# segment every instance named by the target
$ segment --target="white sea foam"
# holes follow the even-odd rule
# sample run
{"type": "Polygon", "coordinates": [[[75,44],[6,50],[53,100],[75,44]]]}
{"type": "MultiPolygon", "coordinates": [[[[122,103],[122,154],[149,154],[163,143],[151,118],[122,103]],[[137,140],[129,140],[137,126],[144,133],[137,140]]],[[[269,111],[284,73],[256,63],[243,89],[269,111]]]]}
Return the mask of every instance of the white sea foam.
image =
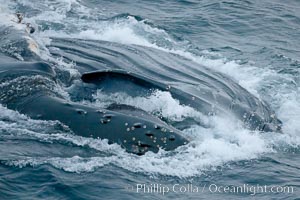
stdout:
{"type": "Polygon", "coordinates": [[[188,106],[180,105],[179,100],[174,99],[169,92],[162,91],[158,90],[154,91],[150,96],[142,97],[132,97],[124,93],[114,93],[109,95],[101,92],[99,89],[93,96],[95,100],[95,105],[103,108],[113,103],[130,105],[136,107],[140,108],[146,111],[169,119],[173,121],[181,121],[186,118],[190,117],[203,122],[209,123],[208,117],[197,111],[195,109],[188,106]]]}

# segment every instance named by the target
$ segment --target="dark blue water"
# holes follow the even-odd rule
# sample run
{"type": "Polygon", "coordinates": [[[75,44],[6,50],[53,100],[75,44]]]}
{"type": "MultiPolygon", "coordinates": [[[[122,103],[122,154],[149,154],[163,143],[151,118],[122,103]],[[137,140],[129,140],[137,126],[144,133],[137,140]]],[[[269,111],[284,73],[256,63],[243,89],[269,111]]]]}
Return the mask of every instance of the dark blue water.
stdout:
{"type": "MultiPolygon", "coordinates": [[[[168,1],[133,1],[68,0],[58,1],[20,0],[10,1],[0,0],[0,17],[1,27],[9,26],[35,44],[30,48],[43,60],[54,64],[63,80],[77,79],[79,65],[95,65],[97,56],[109,58],[101,47],[111,49],[117,59],[105,60],[104,65],[123,61],[126,66],[136,62],[140,65],[148,66],[167,62],[165,54],[171,54],[181,63],[190,60],[227,75],[257,97],[269,103],[283,123],[283,134],[263,133],[248,130],[238,125],[232,119],[222,118],[207,119],[190,107],[181,104],[168,93],[159,91],[148,97],[133,97],[118,93],[111,96],[98,93],[94,95],[96,105],[102,107],[112,102],[123,103],[136,106],[173,122],[184,123],[186,118],[209,120],[214,126],[206,129],[196,124],[183,130],[184,134],[193,135],[194,144],[172,154],[161,152],[157,154],[149,153],[143,156],[138,156],[127,153],[116,144],[109,145],[105,140],[99,140],[71,135],[59,126],[59,122],[34,120],[0,105],[0,199],[175,199],[240,199],[244,198],[267,199],[296,199],[300,197],[300,78],[300,2],[296,0],[279,1],[275,0],[257,1],[207,1],[176,0],[168,1]],[[24,13],[24,20],[37,28],[33,35],[24,34],[25,26],[13,22],[17,11],[24,13]],[[139,184],[151,185],[156,184],[172,190],[166,193],[136,191],[139,184]],[[213,185],[233,187],[247,186],[249,191],[237,192],[214,191],[213,185]],[[84,41],[78,44],[87,54],[76,53],[70,46],[69,53],[66,48],[67,41],[84,41]],[[195,190],[189,191],[172,191],[174,186],[187,187],[192,184],[195,190]],[[254,192],[253,187],[259,186],[267,186],[267,191],[254,192]],[[279,188],[279,190],[271,192],[270,187],[279,188]],[[144,54],[152,58],[142,60],[144,54]],[[128,57],[134,51],[137,56],[128,57]],[[289,186],[290,192],[282,191],[289,186]],[[64,53],[55,53],[63,49],[64,44],[64,53]],[[126,58],[132,62],[125,63],[126,58]],[[84,58],[79,62],[78,57],[84,58]]],[[[26,60],[29,56],[23,53],[23,49],[28,47],[11,40],[1,31],[0,48],[1,52],[15,59],[26,60]]],[[[62,83],[55,89],[67,98],[70,90],[69,85],[62,83]]]]}

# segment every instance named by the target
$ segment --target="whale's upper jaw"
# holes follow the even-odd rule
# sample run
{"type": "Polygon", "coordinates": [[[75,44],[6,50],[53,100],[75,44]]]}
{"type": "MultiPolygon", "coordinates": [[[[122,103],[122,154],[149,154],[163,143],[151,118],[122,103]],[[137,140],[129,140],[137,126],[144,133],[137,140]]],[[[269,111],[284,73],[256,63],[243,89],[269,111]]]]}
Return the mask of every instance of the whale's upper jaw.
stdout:
{"type": "MultiPolygon", "coordinates": [[[[134,95],[144,94],[148,91],[152,91],[157,89],[163,91],[167,91],[171,93],[173,97],[177,98],[179,100],[184,104],[189,105],[197,109],[201,108],[203,112],[209,113],[211,110],[212,103],[204,100],[198,95],[190,95],[191,92],[199,92],[189,85],[184,88],[182,89],[178,89],[176,85],[174,87],[158,81],[154,78],[149,78],[133,72],[120,69],[111,69],[109,70],[99,70],[82,74],[81,78],[83,82],[93,84],[99,87],[103,92],[117,92],[121,91],[126,93],[131,96],[134,95]]],[[[268,132],[282,132],[282,123],[265,103],[261,103],[258,99],[254,98],[252,99],[253,103],[257,104],[258,108],[251,110],[240,103],[233,99],[231,101],[220,96],[220,101],[223,100],[225,104],[217,111],[220,113],[229,113],[233,114],[243,122],[246,128],[253,130],[268,132]],[[255,111],[261,109],[261,114],[255,111]],[[226,103],[228,103],[228,107],[226,110],[226,103]]],[[[245,93],[245,95],[250,95],[249,93],[245,93]]]]}

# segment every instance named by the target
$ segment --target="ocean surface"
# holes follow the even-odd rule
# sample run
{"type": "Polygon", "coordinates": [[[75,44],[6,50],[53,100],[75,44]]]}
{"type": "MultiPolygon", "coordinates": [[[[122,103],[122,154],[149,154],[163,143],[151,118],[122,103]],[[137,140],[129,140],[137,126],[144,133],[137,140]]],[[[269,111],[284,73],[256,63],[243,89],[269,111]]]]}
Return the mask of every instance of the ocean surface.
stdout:
{"type": "MultiPolygon", "coordinates": [[[[266,0],[262,1],[232,0],[217,1],[213,0],[154,0],[150,1],[132,0],[0,0],[0,52],[17,60],[28,60],[32,55],[24,53],[25,45],[15,40],[10,40],[10,35],[20,32],[20,37],[25,37],[36,44],[32,47],[40,59],[52,63],[60,73],[61,81],[54,89],[67,98],[72,98],[69,85],[63,80],[77,80],[79,65],[91,66],[97,62],[106,65],[114,64],[127,65],[153,66],[157,63],[163,63],[167,66],[169,62],[164,55],[171,55],[181,62],[191,61],[228,76],[255,96],[269,104],[283,124],[283,134],[268,132],[251,131],[235,123],[229,118],[208,118],[214,126],[208,128],[192,122],[199,118],[204,119],[200,112],[181,104],[168,93],[158,91],[147,97],[133,97],[118,93],[113,96],[102,95],[100,91],[93,96],[95,104],[102,107],[112,102],[124,103],[138,107],[171,122],[181,123],[183,132],[192,136],[194,145],[187,145],[184,150],[167,153],[162,151],[139,156],[127,153],[118,144],[108,144],[106,140],[87,138],[73,135],[59,127],[58,122],[52,121],[33,120],[0,104],[0,199],[172,199],[300,199],[300,0],[266,0]],[[32,34],[25,34],[26,25],[15,23],[17,11],[24,14],[24,22],[31,24],[37,30],[32,34]],[[249,189],[238,192],[223,191],[224,187],[243,187],[249,189]],[[100,62],[95,55],[105,50],[107,54],[100,62]],[[115,61],[107,52],[119,55],[120,62],[115,61]],[[80,48],[75,51],[68,42],[77,44],[80,48]],[[255,190],[258,186],[267,187],[267,191],[255,190]],[[58,53],[59,49],[65,49],[65,57],[58,53]],[[136,190],[145,183],[147,190],[136,190]],[[143,59],[145,54],[152,59],[143,59]],[[170,190],[162,194],[163,188],[170,190]]],[[[88,102],[80,101],[83,105],[88,102]]]]}

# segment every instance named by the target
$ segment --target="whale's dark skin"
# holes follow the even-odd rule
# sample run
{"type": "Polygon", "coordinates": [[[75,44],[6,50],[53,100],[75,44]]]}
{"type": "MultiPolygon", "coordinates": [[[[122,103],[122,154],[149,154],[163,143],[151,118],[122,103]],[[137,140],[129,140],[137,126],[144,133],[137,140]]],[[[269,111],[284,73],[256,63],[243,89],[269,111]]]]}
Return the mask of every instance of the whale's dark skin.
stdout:
{"type": "MultiPolygon", "coordinates": [[[[1,104],[26,115],[33,119],[50,120],[57,120],[66,125],[77,135],[105,139],[112,143],[118,143],[129,152],[141,155],[148,151],[157,152],[160,148],[166,150],[172,150],[189,142],[189,139],[178,130],[160,119],[138,108],[131,106],[119,104],[112,104],[104,109],[100,109],[92,105],[85,105],[78,103],[82,100],[90,100],[91,94],[98,89],[108,94],[122,91],[132,96],[146,96],[155,90],[167,91],[182,104],[188,105],[207,115],[218,113],[232,115],[243,121],[246,127],[255,130],[280,132],[281,124],[267,104],[259,100],[226,76],[197,65],[189,61],[182,63],[182,59],[167,53],[157,53],[154,49],[135,46],[125,47],[115,43],[84,41],[73,41],[66,39],[54,39],[52,44],[55,49],[50,52],[53,56],[62,57],[71,61],[76,61],[77,69],[81,75],[80,79],[76,79],[77,85],[71,78],[66,81],[71,99],[67,99],[54,88],[60,83],[61,74],[50,62],[46,63],[25,48],[22,55],[25,61],[19,61],[13,58],[5,52],[0,52],[0,82],[0,100],[1,104]],[[171,66],[162,63],[152,63],[152,51],[157,55],[162,55],[171,66]],[[144,59],[150,66],[139,66],[139,59],[144,59]],[[94,51],[88,53],[84,47],[90,49],[95,46],[94,51]],[[135,55],[140,51],[146,54],[135,55]]],[[[4,37],[1,42],[7,42],[4,37]]]]}

